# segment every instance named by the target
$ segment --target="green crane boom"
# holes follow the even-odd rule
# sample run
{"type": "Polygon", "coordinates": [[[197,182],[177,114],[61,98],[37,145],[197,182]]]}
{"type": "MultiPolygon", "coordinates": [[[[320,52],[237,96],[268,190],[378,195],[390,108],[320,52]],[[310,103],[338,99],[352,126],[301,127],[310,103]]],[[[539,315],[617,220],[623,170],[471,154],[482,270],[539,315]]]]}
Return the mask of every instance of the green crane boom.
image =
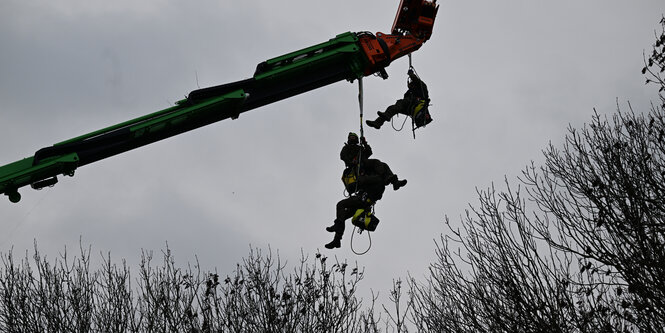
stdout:
{"type": "Polygon", "coordinates": [[[393,26],[392,35],[348,32],[340,34],[329,41],[259,63],[252,78],[193,91],[184,99],[176,102],[175,106],[40,149],[32,156],[0,167],[0,194],[6,194],[11,202],[18,202],[21,197],[17,189],[29,185],[35,189],[55,185],[58,175],[72,176],[78,167],[228,118],[235,119],[242,113],[289,97],[343,80],[350,81],[377,73],[385,79],[386,75],[385,69],[393,60],[417,50],[430,36],[437,9],[436,0],[402,0],[393,26]]]}

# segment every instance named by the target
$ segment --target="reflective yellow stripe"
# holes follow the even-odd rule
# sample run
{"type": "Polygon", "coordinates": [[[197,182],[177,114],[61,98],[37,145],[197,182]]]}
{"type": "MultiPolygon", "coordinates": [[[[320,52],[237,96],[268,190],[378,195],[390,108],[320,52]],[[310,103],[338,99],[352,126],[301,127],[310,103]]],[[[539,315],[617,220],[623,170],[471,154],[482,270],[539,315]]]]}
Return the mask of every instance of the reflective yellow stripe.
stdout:
{"type": "Polygon", "coordinates": [[[348,174],[343,176],[342,179],[342,180],[345,185],[349,185],[356,182],[356,178],[355,173],[352,172],[348,174]]]}
{"type": "MultiPolygon", "coordinates": [[[[371,217],[372,213],[370,212],[368,212],[364,217],[364,221],[361,222],[365,225],[365,229],[368,229],[368,227],[371,221],[371,217]]],[[[354,221],[358,221],[361,216],[366,211],[363,209],[357,209],[352,219],[354,221]]]]}
{"type": "Polygon", "coordinates": [[[360,215],[364,212],[364,209],[357,209],[352,219],[352,220],[356,221],[360,215]]]}
{"type": "Polygon", "coordinates": [[[426,100],[419,100],[414,109],[413,113],[413,117],[415,117],[421,109],[422,110],[425,106],[426,100]]]}
{"type": "Polygon", "coordinates": [[[364,224],[367,229],[371,220],[371,215],[369,214],[368,213],[365,217],[365,222],[364,224]]]}

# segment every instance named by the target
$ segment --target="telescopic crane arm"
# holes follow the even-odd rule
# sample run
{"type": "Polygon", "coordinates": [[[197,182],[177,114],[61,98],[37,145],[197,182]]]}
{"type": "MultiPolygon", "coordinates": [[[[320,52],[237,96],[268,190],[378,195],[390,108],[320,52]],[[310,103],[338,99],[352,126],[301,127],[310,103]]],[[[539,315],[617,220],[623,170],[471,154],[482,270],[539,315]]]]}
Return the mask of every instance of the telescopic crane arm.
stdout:
{"type": "Polygon", "coordinates": [[[0,194],[5,194],[11,202],[18,202],[21,197],[17,189],[27,185],[37,189],[57,184],[57,175],[73,176],[77,168],[136,148],[228,118],[235,119],[242,113],[259,107],[343,80],[349,81],[375,74],[387,79],[385,69],[391,62],[420,48],[430,37],[438,6],[435,0],[401,0],[391,34],[361,32],[357,33],[349,32],[340,34],[326,42],[274,58],[258,64],[253,77],[240,81],[193,91],[184,99],[176,102],[175,106],[40,149],[32,156],[0,167],[0,194]]]}

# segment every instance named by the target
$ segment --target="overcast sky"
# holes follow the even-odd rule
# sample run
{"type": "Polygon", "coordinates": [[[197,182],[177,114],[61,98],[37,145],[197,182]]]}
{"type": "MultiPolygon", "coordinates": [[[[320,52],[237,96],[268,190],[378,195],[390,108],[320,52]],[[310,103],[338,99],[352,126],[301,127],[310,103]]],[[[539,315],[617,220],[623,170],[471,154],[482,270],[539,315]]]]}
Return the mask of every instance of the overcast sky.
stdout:
{"type": "MultiPolygon", "coordinates": [[[[649,50],[665,6],[662,0],[441,1],[432,39],[413,55],[414,66],[429,88],[434,122],[413,138],[410,131],[395,132],[389,127],[364,130],[376,157],[386,162],[408,185],[396,192],[389,187],[375,210],[382,223],[373,235],[370,253],[356,257],[349,248],[352,228],[348,226],[341,250],[330,251],[322,247],[333,237],[323,229],[333,222],[336,202],[343,198],[339,152],[349,131],[358,131],[357,83],[341,82],[242,114],[238,120],[227,120],[77,169],[75,177],[62,177],[55,187],[37,192],[26,186],[20,204],[0,200],[0,252],[25,252],[36,240],[42,252],[52,258],[65,248],[77,249],[80,238],[96,254],[110,252],[117,262],[124,257],[135,269],[142,249],[160,251],[167,242],[181,266],[198,258],[203,268],[229,275],[251,246],[277,253],[293,265],[302,253],[313,255],[318,250],[366,268],[365,287],[386,294],[393,279],[411,275],[422,278],[434,257],[435,239],[448,232],[443,222],[446,215],[456,224],[470,204],[476,204],[476,188],[501,187],[506,176],[511,182],[530,161],[541,162],[541,151],[550,141],[559,146],[569,124],[578,128],[590,120],[594,108],[607,115],[629,100],[637,111],[646,111],[657,93],[642,78],[643,50],[649,50]]],[[[1,0],[0,5],[0,165],[33,155],[37,149],[168,107],[194,89],[250,78],[259,62],[328,40],[345,31],[390,32],[399,0],[277,1],[59,0],[1,0]]],[[[390,79],[365,78],[365,111],[370,117],[404,94],[408,59],[403,57],[387,69],[390,79]]],[[[366,234],[353,237],[356,249],[367,248],[366,234]]]]}

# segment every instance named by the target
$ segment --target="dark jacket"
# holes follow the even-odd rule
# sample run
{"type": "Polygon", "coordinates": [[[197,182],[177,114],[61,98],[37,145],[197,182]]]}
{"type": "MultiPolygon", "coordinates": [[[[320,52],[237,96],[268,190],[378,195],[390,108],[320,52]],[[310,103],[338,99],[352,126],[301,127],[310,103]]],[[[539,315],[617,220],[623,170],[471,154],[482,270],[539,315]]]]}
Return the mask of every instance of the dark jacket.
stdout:
{"type": "Polygon", "coordinates": [[[351,144],[345,143],[340,153],[340,159],[345,162],[346,167],[354,167],[358,164],[359,156],[361,161],[364,161],[372,155],[372,151],[371,147],[367,144],[362,146],[358,144],[351,144]]]}
{"type": "Polygon", "coordinates": [[[354,194],[359,197],[363,198],[363,200],[368,199],[373,203],[382,198],[387,183],[385,173],[387,172],[393,175],[388,166],[378,160],[369,159],[364,167],[361,165],[360,173],[358,174],[357,167],[347,167],[344,171],[342,177],[346,190],[350,195],[354,194]],[[375,164],[380,164],[379,168],[371,166],[375,164]],[[377,169],[381,169],[381,172],[377,172],[377,169]]]}
{"type": "Polygon", "coordinates": [[[404,99],[411,100],[418,99],[429,100],[428,90],[426,84],[415,75],[411,75],[410,80],[409,87],[407,91],[404,95],[404,99]]]}
{"type": "Polygon", "coordinates": [[[362,197],[368,199],[373,203],[381,199],[383,194],[385,190],[385,186],[383,178],[378,175],[360,175],[358,178],[358,195],[362,197]]]}

